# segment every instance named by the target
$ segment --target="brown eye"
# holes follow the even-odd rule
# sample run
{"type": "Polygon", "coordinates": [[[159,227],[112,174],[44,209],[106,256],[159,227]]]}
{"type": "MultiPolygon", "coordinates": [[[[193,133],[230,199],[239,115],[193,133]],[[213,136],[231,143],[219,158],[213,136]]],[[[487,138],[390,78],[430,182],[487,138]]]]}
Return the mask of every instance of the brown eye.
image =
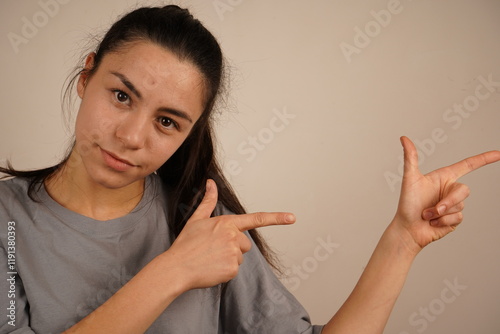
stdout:
{"type": "Polygon", "coordinates": [[[173,127],[176,128],[177,126],[177,124],[171,119],[167,117],[159,117],[159,121],[160,125],[164,128],[169,129],[173,127]]]}
{"type": "Polygon", "coordinates": [[[117,91],[114,91],[115,97],[117,101],[124,104],[128,104],[130,103],[130,99],[128,95],[124,92],[119,90],[115,90],[117,91]]]}

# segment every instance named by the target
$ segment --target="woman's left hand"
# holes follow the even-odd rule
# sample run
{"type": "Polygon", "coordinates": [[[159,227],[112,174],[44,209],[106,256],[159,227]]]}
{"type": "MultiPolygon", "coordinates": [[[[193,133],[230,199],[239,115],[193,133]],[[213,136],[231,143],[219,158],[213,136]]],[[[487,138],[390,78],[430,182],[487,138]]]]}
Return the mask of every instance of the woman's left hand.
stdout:
{"type": "Polygon", "coordinates": [[[500,160],[500,151],[492,151],[470,157],[452,165],[438,169],[428,174],[424,175],[419,171],[417,151],[411,140],[402,136],[401,140],[404,150],[404,171],[399,204],[393,224],[403,228],[403,236],[411,250],[417,253],[424,247],[430,243],[440,239],[455,229],[462,220],[462,211],[464,207],[464,200],[469,196],[469,188],[465,185],[455,182],[462,176],[474,170],[486,165],[500,160]]]}

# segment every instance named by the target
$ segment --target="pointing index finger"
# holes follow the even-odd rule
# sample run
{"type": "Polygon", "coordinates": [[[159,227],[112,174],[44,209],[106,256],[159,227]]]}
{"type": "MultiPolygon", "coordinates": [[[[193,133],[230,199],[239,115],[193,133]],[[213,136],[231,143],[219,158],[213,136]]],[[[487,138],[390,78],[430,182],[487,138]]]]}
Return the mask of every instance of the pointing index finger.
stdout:
{"type": "Polygon", "coordinates": [[[290,213],[280,212],[269,213],[267,212],[257,212],[259,213],[254,213],[239,215],[237,217],[234,224],[241,232],[246,231],[251,229],[273,225],[288,225],[294,223],[296,219],[294,215],[290,213]]]}
{"type": "Polygon", "coordinates": [[[455,176],[455,180],[471,172],[488,164],[494,163],[500,160],[500,151],[491,151],[470,157],[451,165],[447,167],[455,176]]]}

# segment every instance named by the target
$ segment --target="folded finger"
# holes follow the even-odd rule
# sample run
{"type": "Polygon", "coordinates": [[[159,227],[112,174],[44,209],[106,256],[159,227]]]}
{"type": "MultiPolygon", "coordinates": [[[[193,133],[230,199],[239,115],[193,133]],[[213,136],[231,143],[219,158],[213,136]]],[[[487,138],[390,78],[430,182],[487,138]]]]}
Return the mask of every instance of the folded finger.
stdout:
{"type": "Polygon", "coordinates": [[[252,245],[252,244],[249,238],[243,233],[239,233],[238,240],[242,254],[247,252],[251,249],[252,245]]]}
{"type": "Polygon", "coordinates": [[[443,227],[447,226],[452,228],[454,230],[463,220],[463,216],[462,212],[457,212],[455,213],[454,213],[442,216],[436,219],[431,220],[430,223],[432,226],[439,227],[443,227]]]}
{"type": "Polygon", "coordinates": [[[452,207],[447,210],[446,214],[451,214],[455,213],[462,212],[465,206],[464,202],[461,202],[452,207]]]}
{"type": "Polygon", "coordinates": [[[451,189],[447,195],[434,206],[430,208],[423,210],[422,214],[422,218],[429,221],[435,219],[439,217],[447,214],[456,212],[455,210],[461,207],[464,200],[469,196],[470,192],[469,188],[465,184],[455,183],[451,187],[451,189]]]}
{"type": "Polygon", "coordinates": [[[238,265],[241,265],[242,264],[244,260],[243,253],[239,253],[238,256],[238,265]]]}

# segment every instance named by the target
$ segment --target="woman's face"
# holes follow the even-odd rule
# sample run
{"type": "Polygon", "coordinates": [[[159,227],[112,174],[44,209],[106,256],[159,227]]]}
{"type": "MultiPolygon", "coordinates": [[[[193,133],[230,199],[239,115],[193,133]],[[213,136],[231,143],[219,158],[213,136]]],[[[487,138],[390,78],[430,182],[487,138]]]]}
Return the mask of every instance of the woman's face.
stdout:
{"type": "MultiPolygon", "coordinates": [[[[81,162],[76,167],[88,180],[109,188],[120,188],[142,180],[166,162],[184,141],[203,112],[204,91],[203,77],[196,67],[187,61],[181,61],[171,52],[154,44],[146,42],[136,42],[123,49],[106,55],[95,73],[89,77],[84,74],[80,77],[77,88],[79,96],[82,100],[76,121],[76,143],[74,152],[81,162]]],[[[93,63],[93,54],[87,58],[86,68],[91,68],[93,63]]]]}

